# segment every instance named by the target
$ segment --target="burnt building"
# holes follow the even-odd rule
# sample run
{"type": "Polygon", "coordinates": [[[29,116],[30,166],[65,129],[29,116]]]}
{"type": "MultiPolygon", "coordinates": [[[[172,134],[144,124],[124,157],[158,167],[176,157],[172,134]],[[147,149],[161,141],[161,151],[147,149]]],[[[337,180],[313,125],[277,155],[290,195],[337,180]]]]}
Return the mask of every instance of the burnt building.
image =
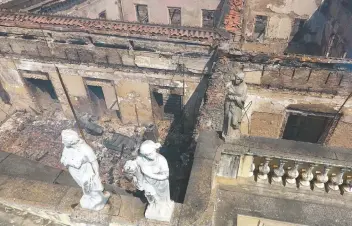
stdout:
{"type": "Polygon", "coordinates": [[[213,0],[188,2],[176,1],[169,5],[162,1],[123,1],[116,1],[116,16],[111,16],[106,8],[89,7],[88,3],[79,3],[92,11],[82,10],[76,15],[102,19],[88,19],[57,15],[44,15],[4,11],[0,12],[0,51],[2,55],[0,67],[0,101],[5,113],[3,119],[14,110],[25,109],[38,112],[61,111],[68,117],[72,117],[71,101],[74,110],[79,114],[88,113],[101,117],[106,116],[116,118],[124,125],[138,125],[161,122],[182,125],[182,134],[198,135],[196,151],[189,156],[194,157],[189,182],[177,225],[348,225],[351,220],[348,194],[351,190],[352,108],[352,75],[349,57],[349,29],[342,26],[349,17],[349,5],[347,1],[291,0],[240,1],[236,0],[218,1],[213,0]],[[220,135],[224,127],[226,87],[232,75],[243,71],[248,89],[241,125],[241,138],[232,142],[225,142],[220,135]]]}

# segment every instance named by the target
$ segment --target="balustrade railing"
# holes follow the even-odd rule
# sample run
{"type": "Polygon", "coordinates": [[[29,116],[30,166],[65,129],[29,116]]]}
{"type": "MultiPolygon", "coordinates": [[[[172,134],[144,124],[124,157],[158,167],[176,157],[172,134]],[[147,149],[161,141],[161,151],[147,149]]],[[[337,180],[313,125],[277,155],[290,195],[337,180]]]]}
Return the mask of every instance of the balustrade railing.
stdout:
{"type": "Polygon", "coordinates": [[[286,186],[293,185],[299,188],[307,187],[313,190],[317,189],[321,190],[325,189],[327,191],[331,190],[336,191],[340,190],[342,194],[345,192],[352,192],[352,168],[335,165],[328,165],[311,162],[305,162],[292,159],[285,159],[260,156],[253,156],[253,163],[250,171],[253,171],[249,175],[254,176],[257,181],[279,184],[286,186]]]}

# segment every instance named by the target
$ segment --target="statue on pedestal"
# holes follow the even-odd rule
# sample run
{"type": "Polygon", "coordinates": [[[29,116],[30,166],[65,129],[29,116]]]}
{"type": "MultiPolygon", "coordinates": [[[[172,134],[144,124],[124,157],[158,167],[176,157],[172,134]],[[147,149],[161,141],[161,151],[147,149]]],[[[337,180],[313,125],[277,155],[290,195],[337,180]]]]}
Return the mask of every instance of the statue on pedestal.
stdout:
{"type": "Polygon", "coordinates": [[[103,209],[108,200],[110,196],[108,192],[104,194],[103,192],[104,188],[101,182],[99,174],[99,167],[96,156],[91,147],[83,140],[79,136],[75,131],[71,130],[63,130],[61,134],[62,136],[62,143],[64,144],[64,148],[61,159],[61,163],[68,168],[70,174],[78,185],[82,188],[83,192],[83,196],[80,200],[80,204],[82,208],[87,209],[99,211],[99,210],[103,209]]]}
{"type": "Polygon", "coordinates": [[[161,145],[150,140],[142,142],[139,153],[136,159],[127,161],[124,167],[124,172],[132,176],[133,177],[133,181],[138,190],[144,191],[144,192],[149,204],[145,213],[145,217],[149,219],[164,221],[170,221],[173,212],[174,204],[170,199],[169,176],[169,169],[167,161],[163,156],[157,153],[157,149],[161,147],[161,145]]]}
{"type": "Polygon", "coordinates": [[[225,116],[222,137],[227,141],[235,140],[240,138],[240,127],[242,119],[242,111],[245,107],[245,101],[247,97],[247,86],[244,81],[244,73],[240,72],[232,76],[231,81],[226,85],[227,93],[225,103],[225,116]]]}

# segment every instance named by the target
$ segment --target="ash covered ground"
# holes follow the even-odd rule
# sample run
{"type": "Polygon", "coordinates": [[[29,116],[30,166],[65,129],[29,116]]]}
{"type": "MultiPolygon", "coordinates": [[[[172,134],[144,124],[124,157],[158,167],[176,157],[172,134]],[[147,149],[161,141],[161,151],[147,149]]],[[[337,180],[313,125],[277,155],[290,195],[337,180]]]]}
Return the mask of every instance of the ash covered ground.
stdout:
{"type": "MultiPolygon", "coordinates": [[[[60,162],[61,155],[63,148],[61,141],[61,131],[64,129],[74,129],[78,131],[75,125],[75,122],[67,119],[58,111],[53,117],[38,116],[24,112],[18,112],[13,115],[0,126],[0,150],[12,153],[38,162],[42,164],[61,169],[65,169],[60,162]]],[[[125,152],[121,153],[114,150],[108,149],[103,145],[103,140],[112,136],[113,132],[119,133],[130,137],[134,135],[135,126],[123,126],[119,125],[117,120],[113,121],[110,119],[103,118],[104,121],[97,121],[97,123],[104,127],[104,133],[100,136],[95,136],[85,133],[85,136],[88,143],[94,150],[98,158],[100,166],[100,171],[101,177],[104,183],[113,184],[125,189],[131,189],[128,181],[126,181],[122,172],[122,167],[127,160],[134,158],[131,153],[125,152]]]]}
{"type": "MultiPolygon", "coordinates": [[[[66,119],[59,110],[49,116],[41,115],[25,112],[15,112],[10,118],[0,125],[0,150],[12,153],[38,162],[42,164],[61,169],[65,169],[60,163],[61,154],[63,149],[61,141],[61,131],[64,129],[74,129],[78,131],[74,121],[66,119]]],[[[124,165],[127,160],[135,158],[137,152],[133,153],[131,150],[121,151],[112,150],[104,146],[104,140],[109,139],[117,133],[131,138],[140,137],[145,128],[131,125],[122,125],[118,119],[107,117],[94,120],[94,123],[103,127],[104,131],[102,135],[95,136],[85,132],[85,137],[88,143],[94,150],[98,158],[100,169],[100,173],[103,183],[114,185],[126,190],[134,192],[135,189],[130,181],[124,175],[122,170],[124,165]]],[[[192,163],[192,157],[195,144],[189,135],[183,135],[178,126],[173,126],[168,122],[162,121],[157,123],[159,136],[159,141],[164,145],[159,152],[167,158],[170,169],[170,185],[172,198],[176,201],[182,201],[187,185],[192,163]]]]}

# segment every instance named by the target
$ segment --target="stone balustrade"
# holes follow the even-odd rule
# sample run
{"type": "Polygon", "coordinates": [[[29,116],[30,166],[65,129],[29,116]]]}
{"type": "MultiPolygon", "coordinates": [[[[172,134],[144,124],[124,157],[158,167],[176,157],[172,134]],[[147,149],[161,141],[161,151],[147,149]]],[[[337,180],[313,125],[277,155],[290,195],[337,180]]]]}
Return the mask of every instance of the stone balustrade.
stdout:
{"type": "Polygon", "coordinates": [[[337,165],[322,164],[306,161],[298,161],[294,159],[274,158],[264,156],[252,155],[245,154],[253,160],[253,166],[249,168],[251,172],[247,175],[253,176],[257,182],[267,182],[271,184],[280,184],[283,186],[288,186],[300,188],[309,188],[313,190],[319,189],[328,191],[331,190],[335,191],[352,192],[352,168],[345,167],[337,165]]]}
{"type": "Polygon", "coordinates": [[[280,139],[265,138],[259,137],[244,137],[230,144],[225,144],[220,148],[221,152],[218,167],[217,176],[221,178],[226,178],[226,183],[239,177],[252,178],[258,183],[266,183],[279,186],[288,187],[292,189],[309,189],[315,191],[335,191],[342,194],[352,192],[352,150],[326,146],[309,143],[280,139]]]}

